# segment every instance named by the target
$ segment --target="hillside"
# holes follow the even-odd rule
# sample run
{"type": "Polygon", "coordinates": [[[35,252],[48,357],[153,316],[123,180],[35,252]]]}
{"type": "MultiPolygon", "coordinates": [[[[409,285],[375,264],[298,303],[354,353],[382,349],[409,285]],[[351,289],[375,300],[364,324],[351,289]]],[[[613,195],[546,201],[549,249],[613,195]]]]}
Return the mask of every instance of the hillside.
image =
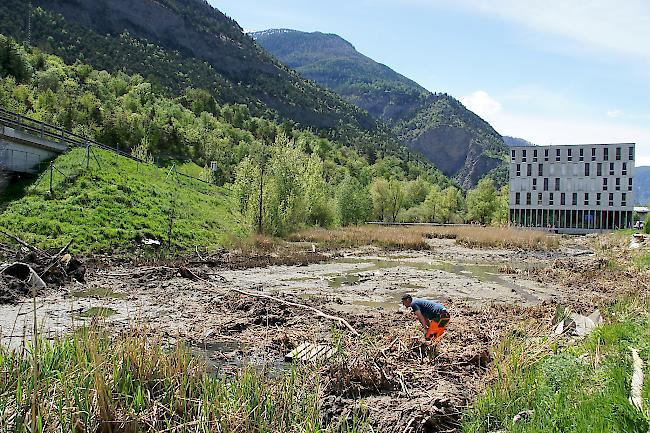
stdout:
{"type": "Polygon", "coordinates": [[[515,137],[507,136],[503,136],[504,141],[505,143],[508,147],[519,146],[535,146],[535,144],[524,139],[515,137]]]}
{"type": "Polygon", "coordinates": [[[238,214],[233,194],[227,189],[179,176],[168,176],[168,172],[152,165],[142,164],[106,151],[94,150],[99,166],[93,161],[89,169],[85,169],[85,149],[77,148],[56,159],[53,163],[57,169],[53,181],[54,196],[49,195],[49,176],[41,176],[35,184],[29,187],[25,196],[9,204],[0,215],[0,226],[30,242],[44,248],[60,247],[72,239],[72,251],[107,252],[130,251],[140,247],[144,238],[157,240],[165,247],[169,242],[171,214],[171,245],[176,248],[191,249],[197,246],[214,247],[223,245],[247,233],[242,216],[238,214]]]}
{"type": "MultiPolygon", "coordinates": [[[[403,154],[400,144],[366,112],[346,102],[336,94],[302,78],[263,50],[231,19],[201,0],[178,1],[174,0],[34,0],[31,12],[31,45],[62,57],[67,63],[81,61],[101,70],[137,73],[172,95],[179,95],[189,87],[208,89],[220,104],[246,104],[254,115],[280,121],[288,120],[350,145],[373,157],[380,147],[388,154],[403,154]]],[[[22,0],[6,0],[0,3],[0,32],[21,41],[27,40],[29,2],[22,0]]]]}
{"type": "Polygon", "coordinates": [[[634,172],[634,198],[635,204],[642,205],[650,205],[650,166],[641,166],[639,167],[635,167],[634,172]]]}
{"type": "Polygon", "coordinates": [[[444,93],[432,93],[406,77],[356,51],[353,45],[336,35],[316,32],[310,33],[282,29],[252,33],[257,42],[274,55],[305,77],[329,88],[342,96],[350,102],[366,110],[375,118],[386,122],[401,141],[412,149],[424,155],[447,175],[454,177],[466,187],[474,185],[482,176],[501,165],[506,148],[502,138],[489,124],[464,107],[459,101],[444,93]]]}

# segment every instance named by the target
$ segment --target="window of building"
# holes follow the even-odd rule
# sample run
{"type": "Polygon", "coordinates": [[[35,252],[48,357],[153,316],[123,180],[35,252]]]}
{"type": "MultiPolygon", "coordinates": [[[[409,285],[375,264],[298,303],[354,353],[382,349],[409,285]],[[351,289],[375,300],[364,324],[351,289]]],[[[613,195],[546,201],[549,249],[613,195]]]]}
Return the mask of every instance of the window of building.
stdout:
{"type": "Polygon", "coordinates": [[[622,175],[627,175],[627,162],[623,162],[622,165],[622,175]]]}
{"type": "Polygon", "coordinates": [[[597,163],[597,176],[602,176],[602,163],[597,163]]]}
{"type": "Polygon", "coordinates": [[[628,180],[628,191],[632,191],[633,185],[633,180],[634,179],[630,178],[628,180]]]}
{"type": "Polygon", "coordinates": [[[543,176],[543,164],[540,163],[538,166],[538,176],[543,176]]]}
{"type": "Polygon", "coordinates": [[[609,149],[606,147],[604,147],[603,150],[603,160],[608,161],[609,157],[609,149]]]}
{"type": "Polygon", "coordinates": [[[627,194],[626,193],[622,193],[621,200],[621,206],[626,206],[626,198],[627,194]]]}
{"type": "Polygon", "coordinates": [[[537,190],[537,178],[533,178],[532,181],[532,190],[537,190]]]}
{"type": "Polygon", "coordinates": [[[580,148],[579,151],[579,161],[583,161],[584,159],[584,148],[580,148]]]}
{"type": "Polygon", "coordinates": [[[561,158],[561,150],[562,149],[558,148],[556,150],[556,162],[559,162],[561,158]]]}
{"type": "Polygon", "coordinates": [[[610,207],[614,205],[614,195],[613,193],[609,193],[609,205],[610,207]]]}
{"type": "Polygon", "coordinates": [[[591,160],[594,161],[596,160],[596,149],[595,147],[591,149],[591,160]]]}
{"type": "Polygon", "coordinates": [[[631,161],[634,160],[634,147],[629,147],[628,151],[629,151],[628,155],[628,159],[631,161]]]}
{"type": "Polygon", "coordinates": [[[566,204],[565,195],[566,197],[565,193],[561,193],[560,198],[560,203],[561,205],[565,205],[566,204]]]}
{"type": "Polygon", "coordinates": [[[578,194],[577,193],[573,193],[572,196],[572,205],[577,205],[578,198],[578,194]]]}
{"type": "Polygon", "coordinates": [[[511,160],[514,162],[516,158],[516,152],[515,150],[511,150],[511,160]]]}
{"type": "Polygon", "coordinates": [[[516,176],[521,176],[521,166],[520,164],[516,164],[516,176]]]}
{"type": "Polygon", "coordinates": [[[544,152],[544,161],[548,161],[549,159],[549,149],[545,149],[544,152]]]}
{"type": "Polygon", "coordinates": [[[549,195],[549,205],[554,205],[554,193],[551,192],[549,195]]]}
{"type": "Polygon", "coordinates": [[[589,164],[588,162],[584,164],[584,170],[585,176],[590,176],[590,162],[589,164]]]}
{"type": "Polygon", "coordinates": [[[621,160],[621,149],[620,147],[616,147],[615,152],[615,158],[617,161],[621,160]]]}
{"type": "Polygon", "coordinates": [[[520,194],[521,193],[517,192],[515,194],[515,203],[516,205],[520,205],[520,194]]]}
{"type": "Polygon", "coordinates": [[[542,192],[538,193],[537,201],[537,205],[542,205],[543,201],[542,197],[543,197],[542,193],[540,193],[542,192]]]}
{"type": "Polygon", "coordinates": [[[522,150],[522,162],[526,162],[527,152],[526,150],[522,150]]]}
{"type": "Polygon", "coordinates": [[[531,205],[531,195],[532,195],[529,191],[526,195],[526,205],[531,205]]]}
{"type": "Polygon", "coordinates": [[[539,150],[535,149],[533,151],[533,162],[537,162],[538,155],[538,151],[539,150]]]}
{"type": "Polygon", "coordinates": [[[567,157],[568,161],[572,161],[572,149],[568,148],[570,149],[567,149],[567,157]]]}
{"type": "Polygon", "coordinates": [[[596,206],[600,206],[601,204],[601,193],[597,193],[596,196],[596,206]]]}
{"type": "Polygon", "coordinates": [[[585,193],[584,196],[584,205],[587,206],[589,205],[589,193],[585,193]]]}
{"type": "Polygon", "coordinates": [[[607,178],[603,178],[603,187],[602,189],[606,191],[608,187],[608,180],[607,178]]]}
{"type": "Polygon", "coordinates": [[[618,191],[620,191],[620,178],[616,178],[615,183],[615,189],[618,191]]]}
{"type": "Polygon", "coordinates": [[[613,162],[609,164],[609,175],[614,175],[614,164],[613,162]]]}
{"type": "Polygon", "coordinates": [[[532,164],[527,164],[527,176],[531,176],[532,174],[532,164]]]}
{"type": "Polygon", "coordinates": [[[548,178],[544,178],[543,181],[543,189],[544,191],[548,191],[549,189],[549,180],[548,178]]]}
{"type": "Polygon", "coordinates": [[[560,178],[555,178],[555,191],[559,191],[560,189],[560,178]]]}

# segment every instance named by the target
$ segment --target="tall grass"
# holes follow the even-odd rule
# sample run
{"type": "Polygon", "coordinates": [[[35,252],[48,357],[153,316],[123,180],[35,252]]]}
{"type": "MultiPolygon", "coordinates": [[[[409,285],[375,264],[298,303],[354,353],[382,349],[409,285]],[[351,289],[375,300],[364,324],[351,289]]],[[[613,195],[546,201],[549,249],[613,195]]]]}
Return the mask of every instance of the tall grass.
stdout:
{"type": "Polygon", "coordinates": [[[458,244],[473,248],[502,248],[532,250],[549,250],[556,249],[559,245],[558,237],[540,231],[524,230],[513,228],[469,226],[396,226],[365,225],[333,229],[314,228],[301,231],[289,236],[289,240],[298,241],[317,242],[333,247],[357,247],[367,245],[372,245],[388,249],[413,249],[418,250],[430,248],[425,238],[434,238],[455,239],[458,244]]]}
{"type": "Polygon", "coordinates": [[[20,352],[0,348],[0,431],[25,432],[279,432],[354,432],[363,430],[365,420],[359,419],[353,424],[322,426],[319,402],[319,382],[315,372],[293,366],[274,378],[264,372],[247,366],[232,376],[208,374],[204,365],[182,344],[167,348],[157,341],[134,332],[111,338],[98,331],[85,329],[61,340],[40,342],[37,353],[28,344],[20,352]]]}
{"type": "MultiPolygon", "coordinates": [[[[632,369],[631,365],[630,346],[640,349],[642,358],[647,360],[650,355],[650,303],[633,298],[629,298],[614,305],[609,312],[615,321],[599,327],[581,344],[563,348],[556,340],[550,338],[532,338],[523,334],[512,335],[502,341],[495,362],[494,379],[490,386],[479,396],[464,419],[463,432],[485,432],[501,430],[515,432],[647,432],[650,426],[646,406],[646,413],[639,412],[628,402],[632,369]],[[528,420],[515,424],[513,420],[514,416],[523,410],[534,410],[533,415],[528,420]]],[[[646,402],[650,396],[650,387],[646,384],[642,393],[646,402]]]]}

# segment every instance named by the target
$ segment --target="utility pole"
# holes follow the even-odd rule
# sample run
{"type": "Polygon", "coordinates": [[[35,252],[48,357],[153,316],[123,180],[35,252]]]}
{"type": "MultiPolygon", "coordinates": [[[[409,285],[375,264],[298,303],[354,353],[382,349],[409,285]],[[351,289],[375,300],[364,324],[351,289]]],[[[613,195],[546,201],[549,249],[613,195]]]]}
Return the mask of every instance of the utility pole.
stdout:
{"type": "Polygon", "coordinates": [[[264,165],[263,161],[261,165],[260,176],[259,201],[258,225],[258,234],[262,234],[262,217],[263,195],[263,183],[264,169],[264,165]]]}
{"type": "Polygon", "coordinates": [[[31,46],[31,30],[32,24],[31,26],[32,10],[32,1],[29,1],[28,10],[27,36],[27,40],[26,42],[27,46],[31,46]]]}

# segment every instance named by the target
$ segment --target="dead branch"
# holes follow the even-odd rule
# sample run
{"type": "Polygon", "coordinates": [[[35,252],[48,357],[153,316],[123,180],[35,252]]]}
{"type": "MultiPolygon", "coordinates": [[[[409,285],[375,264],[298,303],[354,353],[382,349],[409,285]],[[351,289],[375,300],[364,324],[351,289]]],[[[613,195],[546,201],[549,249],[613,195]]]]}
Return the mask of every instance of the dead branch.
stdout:
{"type": "MultiPolygon", "coordinates": [[[[73,241],[71,239],[54,257],[53,255],[50,265],[42,272],[41,276],[43,276],[47,274],[55,265],[60,264],[59,259],[67,250],[69,248],[73,241]]],[[[65,269],[64,272],[65,274],[65,269]]]]}
{"type": "Polygon", "coordinates": [[[1,230],[0,229],[0,233],[14,240],[25,247],[39,254],[49,257],[51,257],[50,255],[34,246],[30,244],[19,238],[19,237],[1,230]]]}

